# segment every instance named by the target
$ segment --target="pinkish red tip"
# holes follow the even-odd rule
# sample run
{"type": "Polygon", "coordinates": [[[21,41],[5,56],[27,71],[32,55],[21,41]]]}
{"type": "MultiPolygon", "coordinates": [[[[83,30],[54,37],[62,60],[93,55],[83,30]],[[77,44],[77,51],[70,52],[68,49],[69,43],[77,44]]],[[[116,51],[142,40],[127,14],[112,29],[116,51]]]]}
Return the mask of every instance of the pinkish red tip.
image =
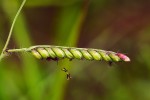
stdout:
{"type": "Polygon", "coordinates": [[[116,55],[122,60],[126,62],[130,62],[131,61],[129,57],[121,53],[117,53],[116,55]]]}

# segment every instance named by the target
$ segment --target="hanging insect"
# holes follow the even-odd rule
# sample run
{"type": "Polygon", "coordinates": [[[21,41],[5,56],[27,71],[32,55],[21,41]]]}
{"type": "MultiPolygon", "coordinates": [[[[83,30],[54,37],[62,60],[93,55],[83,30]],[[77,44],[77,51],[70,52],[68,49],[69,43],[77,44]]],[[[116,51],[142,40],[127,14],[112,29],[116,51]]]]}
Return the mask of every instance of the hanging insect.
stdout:
{"type": "Polygon", "coordinates": [[[70,74],[66,68],[62,68],[64,69],[60,69],[66,73],[67,80],[70,80],[72,78],[70,74]]]}

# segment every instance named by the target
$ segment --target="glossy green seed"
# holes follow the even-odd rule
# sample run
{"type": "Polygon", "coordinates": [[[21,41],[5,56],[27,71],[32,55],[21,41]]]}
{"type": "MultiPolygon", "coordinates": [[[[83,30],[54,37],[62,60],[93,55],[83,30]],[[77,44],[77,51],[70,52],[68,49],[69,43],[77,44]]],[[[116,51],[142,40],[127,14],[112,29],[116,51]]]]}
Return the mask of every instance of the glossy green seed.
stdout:
{"type": "Polygon", "coordinates": [[[55,53],[56,54],[58,58],[64,58],[65,57],[65,53],[59,48],[51,48],[55,53]]]}
{"type": "Polygon", "coordinates": [[[87,50],[81,50],[82,55],[86,58],[85,59],[89,60],[93,60],[93,58],[89,53],[87,50]]]}
{"type": "Polygon", "coordinates": [[[54,58],[56,58],[57,57],[55,53],[53,52],[51,48],[45,48],[45,51],[46,49],[49,54],[49,57],[54,58]]]}
{"type": "Polygon", "coordinates": [[[38,59],[42,59],[42,57],[39,53],[38,51],[37,53],[37,51],[33,49],[32,51],[31,49],[31,54],[37,58],[38,59]]]}
{"type": "Polygon", "coordinates": [[[49,53],[43,48],[37,48],[37,50],[43,58],[45,58],[49,57],[49,53]]]}
{"type": "Polygon", "coordinates": [[[70,53],[71,52],[67,50],[69,49],[62,49],[64,52],[67,58],[72,59],[75,57],[70,53]]]}
{"type": "Polygon", "coordinates": [[[70,49],[70,51],[74,56],[76,59],[81,59],[82,57],[82,55],[80,51],[75,49],[70,49]]]}
{"type": "Polygon", "coordinates": [[[88,50],[88,51],[92,56],[94,60],[101,60],[102,58],[100,54],[94,50],[88,50]]]}
{"type": "Polygon", "coordinates": [[[109,53],[108,55],[112,58],[112,60],[116,62],[121,61],[121,60],[117,55],[113,53],[109,53]]]}
{"type": "Polygon", "coordinates": [[[99,53],[105,61],[112,61],[112,59],[105,53],[107,52],[99,51],[98,50],[99,53]]]}

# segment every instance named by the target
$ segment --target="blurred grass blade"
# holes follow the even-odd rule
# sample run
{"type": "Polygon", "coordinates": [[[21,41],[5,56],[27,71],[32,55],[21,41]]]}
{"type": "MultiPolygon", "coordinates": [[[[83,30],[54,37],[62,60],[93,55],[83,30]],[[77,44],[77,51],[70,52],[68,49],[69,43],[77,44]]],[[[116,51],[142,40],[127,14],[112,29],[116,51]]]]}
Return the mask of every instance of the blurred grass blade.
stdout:
{"type": "MultiPolygon", "coordinates": [[[[32,89],[34,85],[35,86],[37,84],[40,79],[40,75],[37,62],[32,58],[28,58],[30,57],[26,55],[23,55],[21,58],[21,59],[23,63],[23,65],[22,65],[24,69],[24,75],[27,83],[26,83],[28,87],[28,89],[32,89]]],[[[29,35],[26,33],[29,33],[26,27],[25,18],[24,20],[24,15],[21,13],[18,18],[15,25],[14,29],[14,33],[13,36],[17,45],[20,47],[21,45],[27,47],[25,46],[29,46],[33,43],[32,42],[29,35]]],[[[5,12],[9,18],[9,22],[11,23],[17,10],[18,10],[19,5],[17,1],[15,0],[3,0],[3,8],[5,12]]],[[[38,100],[41,93],[39,92],[41,91],[33,91],[30,95],[30,96],[32,99],[33,100],[38,100]]]]}
{"type": "MultiPolygon", "coordinates": [[[[78,6],[76,5],[64,8],[62,10],[60,17],[60,21],[57,31],[58,29],[58,33],[56,38],[58,39],[55,39],[61,41],[62,45],[76,46],[78,39],[80,31],[80,29],[86,15],[87,9],[87,4],[83,5],[78,5],[78,6]]],[[[55,80],[52,87],[51,92],[49,99],[54,100],[63,100],[65,92],[66,86],[68,82],[65,77],[61,74],[61,71],[59,71],[55,74],[54,78],[55,80]]],[[[70,63],[64,62],[60,64],[60,66],[65,64],[67,66],[71,66],[68,64],[72,64],[70,63]]]]}

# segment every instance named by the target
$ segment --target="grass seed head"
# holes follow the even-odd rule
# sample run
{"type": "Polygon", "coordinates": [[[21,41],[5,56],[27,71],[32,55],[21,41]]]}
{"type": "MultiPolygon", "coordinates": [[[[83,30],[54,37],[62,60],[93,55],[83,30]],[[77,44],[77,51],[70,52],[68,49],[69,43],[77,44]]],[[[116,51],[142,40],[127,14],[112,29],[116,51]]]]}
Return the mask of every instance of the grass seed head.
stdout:
{"type": "Polygon", "coordinates": [[[67,58],[71,60],[72,59],[77,59],[82,60],[80,59],[92,60],[96,60],[101,61],[99,60],[104,60],[108,62],[117,62],[121,61],[128,62],[130,61],[130,58],[125,55],[126,54],[111,52],[113,51],[108,51],[97,49],[80,48],[68,47],[61,46],[57,46],[39,45],[41,46],[37,46],[31,47],[27,50],[32,52],[30,53],[33,54],[36,58],[41,59],[51,60],[58,61],[60,59],[67,58]]]}

